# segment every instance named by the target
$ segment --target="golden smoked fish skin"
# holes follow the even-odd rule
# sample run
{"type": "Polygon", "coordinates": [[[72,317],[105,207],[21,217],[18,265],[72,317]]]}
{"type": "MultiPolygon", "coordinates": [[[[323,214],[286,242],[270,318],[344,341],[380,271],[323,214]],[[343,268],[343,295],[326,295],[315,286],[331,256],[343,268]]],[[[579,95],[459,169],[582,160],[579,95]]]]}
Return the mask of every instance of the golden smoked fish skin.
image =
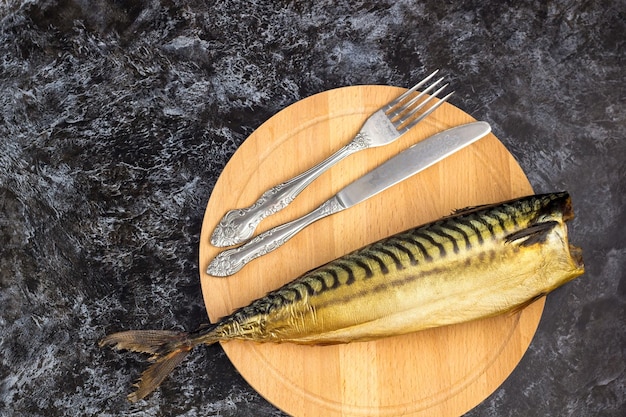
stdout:
{"type": "Polygon", "coordinates": [[[137,391],[128,397],[135,402],[152,391],[194,346],[236,339],[260,342],[286,342],[302,344],[328,344],[370,340],[488,317],[520,309],[563,284],[584,273],[581,249],[569,245],[565,222],[573,217],[570,195],[566,192],[525,197],[503,203],[462,210],[450,216],[375,242],[310,271],[219,321],[189,334],[165,331],[127,331],[106,336],[100,344],[152,354],[156,362],[142,375],[137,391]]]}

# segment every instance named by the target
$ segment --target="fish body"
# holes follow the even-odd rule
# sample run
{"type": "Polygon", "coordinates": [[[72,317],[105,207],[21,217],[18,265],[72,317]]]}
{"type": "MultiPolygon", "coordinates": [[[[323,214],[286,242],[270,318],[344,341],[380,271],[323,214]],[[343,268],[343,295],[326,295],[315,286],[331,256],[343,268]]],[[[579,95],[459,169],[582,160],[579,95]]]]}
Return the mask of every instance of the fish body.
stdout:
{"type": "Polygon", "coordinates": [[[368,245],[310,271],[291,282],[210,325],[189,334],[163,331],[128,331],[107,336],[101,344],[153,354],[156,363],[142,375],[138,391],[128,397],[134,401],[150,393],[194,346],[237,339],[259,342],[285,342],[303,344],[328,344],[370,340],[488,317],[520,309],[563,284],[584,273],[581,250],[569,244],[565,222],[573,217],[570,196],[565,192],[525,197],[499,204],[461,210],[448,217],[397,234],[368,245]]]}

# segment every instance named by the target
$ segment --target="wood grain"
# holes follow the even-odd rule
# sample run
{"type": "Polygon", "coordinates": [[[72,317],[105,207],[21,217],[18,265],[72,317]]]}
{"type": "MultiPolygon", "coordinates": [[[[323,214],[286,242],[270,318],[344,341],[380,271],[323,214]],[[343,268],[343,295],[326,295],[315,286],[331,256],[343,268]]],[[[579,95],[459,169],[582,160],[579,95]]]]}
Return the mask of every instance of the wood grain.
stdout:
{"type": "MultiPolygon", "coordinates": [[[[202,289],[208,313],[212,322],[317,266],[378,239],[450,214],[452,210],[532,194],[532,188],[520,167],[493,133],[425,171],[355,207],[314,223],[279,249],[253,262],[229,278],[213,278],[204,273],[209,262],[221,250],[208,244],[210,235],[226,210],[251,205],[264,190],[296,175],[325,158],[351,139],[368,116],[405,90],[386,86],[354,86],[324,92],[300,101],[278,113],[255,131],[235,153],[217,182],[207,206],[202,228],[199,259],[202,289]]],[[[279,408],[294,416],[459,416],[481,402],[503,382],[521,359],[534,334],[543,310],[543,298],[519,313],[370,342],[320,347],[242,342],[224,342],[223,347],[231,361],[254,389],[279,408]]],[[[353,155],[322,175],[286,209],[262,222],[258,233],[291,220],[312,210],[348,183],[409,146],[443,129],[472,121],[472,117],[450,104],[446,104],[395,143],[353,155]]]]}

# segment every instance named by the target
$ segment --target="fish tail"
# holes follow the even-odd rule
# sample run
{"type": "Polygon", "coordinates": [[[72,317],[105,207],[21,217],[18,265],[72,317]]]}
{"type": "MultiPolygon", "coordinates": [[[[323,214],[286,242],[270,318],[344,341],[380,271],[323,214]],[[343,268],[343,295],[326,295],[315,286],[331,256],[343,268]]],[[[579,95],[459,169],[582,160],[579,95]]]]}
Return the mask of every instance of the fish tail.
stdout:
{"type": "Polygon", "coordinates": [[[143,330],[131,330],[108,335],[98,343],[101,347],[108,346],[119,349],[151,354],[150,360],[154,362],[143,373],[135,385],[136,391],[128,395],[129,401],[135,402],[143,398],[156,389],[172,370],[186,358],[196,343],[191,339],[187,333],[171,331],[143,330]]]}

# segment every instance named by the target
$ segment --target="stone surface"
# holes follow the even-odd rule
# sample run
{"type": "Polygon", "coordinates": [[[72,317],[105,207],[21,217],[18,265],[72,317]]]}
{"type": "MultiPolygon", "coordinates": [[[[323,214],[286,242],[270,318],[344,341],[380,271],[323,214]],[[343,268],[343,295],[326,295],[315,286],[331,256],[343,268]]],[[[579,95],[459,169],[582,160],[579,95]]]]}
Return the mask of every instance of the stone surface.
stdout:
{"type": "Polygon", "coordinates": [[[526,355],[507,382],[466,416],[625,416],[626,412],[626,159],[625,59],[626,7],[624,0],[574,1],[318,1],[197,1],[7,0],[0,7],[0,416],[197,416],[284,416],[243,381],[218,345],[199,350],[150,398],[131,406],[124,397],[144,366],[143,357],[99,349],[96,341],[108,332],[133,328],[192,329],[206,321],[197,268],[200,224],[211,190],[228,159],[254,129],[285,106],[326,89],[358,84],[408,85],[434,68],[441,68],[457,92],[450,102],[492,125],[494,132],[518,159],[537,192],[570,190],[578,217],[571,224],[572,241],[583,247],[588,273],[550,295],[537,333],[526,355]]]}

